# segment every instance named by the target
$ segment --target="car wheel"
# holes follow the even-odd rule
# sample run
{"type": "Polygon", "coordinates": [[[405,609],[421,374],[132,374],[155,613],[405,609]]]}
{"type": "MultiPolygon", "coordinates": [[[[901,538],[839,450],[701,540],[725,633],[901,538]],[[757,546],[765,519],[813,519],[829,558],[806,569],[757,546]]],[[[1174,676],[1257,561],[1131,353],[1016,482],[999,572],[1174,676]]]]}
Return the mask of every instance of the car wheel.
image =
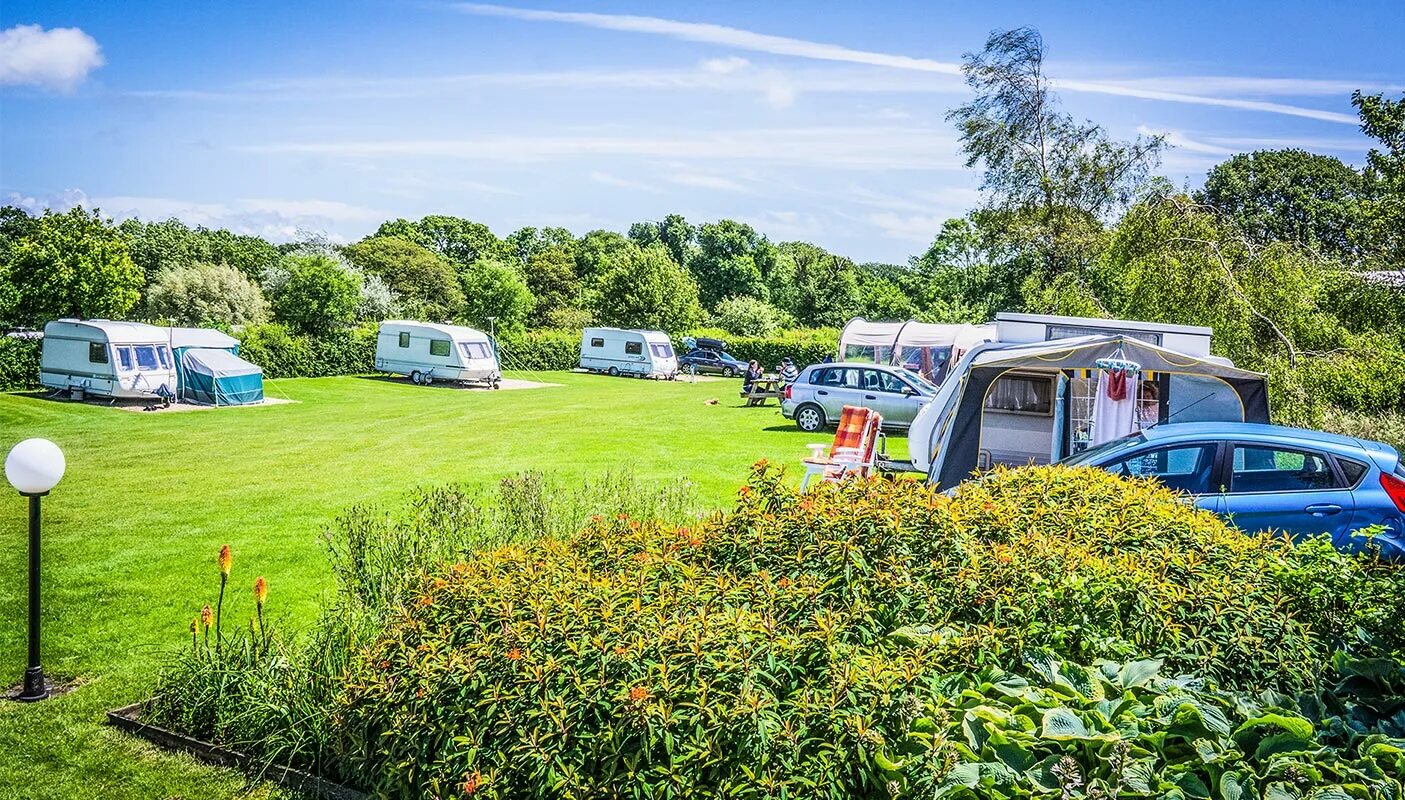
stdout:
{"type": "Polygon", "coordinates": [[[423,380],[422,372],[417,371],[412,371],[410,378],[413,384],[422,384],[423,380]]]}
{"type": "Polygon", "coordinates": [[[797,409],[794,418],[798,428],[808,433],[813,433],[822,429],[825,424],[824,412],[818,405],[806,404],[797,409]]]}
{"type": "Polygon", "coordinates": [[[612,366],[607,370],[607,374],[613,377],[617,377],[620,373],[619,368],[612,366]]]}
{"type": "Polygon", "coordinates": [[[724,367],[721,372],[722,377],[727,378],[732,378],[735,374],[733,369],[730,367],[724,367]]]}

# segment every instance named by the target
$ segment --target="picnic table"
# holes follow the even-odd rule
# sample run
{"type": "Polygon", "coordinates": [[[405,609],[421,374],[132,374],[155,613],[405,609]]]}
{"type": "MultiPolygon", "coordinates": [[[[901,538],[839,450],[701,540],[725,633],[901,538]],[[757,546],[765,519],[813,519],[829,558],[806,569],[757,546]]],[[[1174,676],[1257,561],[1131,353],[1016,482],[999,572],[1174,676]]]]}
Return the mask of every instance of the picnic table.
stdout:
{"type": "Polygon", "coordinates": [[[746,399],[746,406],[764,406],[768,399],[774,399],[779,403],[784,397],[784,385],[778,375],[767,375],[753,381],[750,390],[743,390],[739,393],[741,398],[746,399]]]}

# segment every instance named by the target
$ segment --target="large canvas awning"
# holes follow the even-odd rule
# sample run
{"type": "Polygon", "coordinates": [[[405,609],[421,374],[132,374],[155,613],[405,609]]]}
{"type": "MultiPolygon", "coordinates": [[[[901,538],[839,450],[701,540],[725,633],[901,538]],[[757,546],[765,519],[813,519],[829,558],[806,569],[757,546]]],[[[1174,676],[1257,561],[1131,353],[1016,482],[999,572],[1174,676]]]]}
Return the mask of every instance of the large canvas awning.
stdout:
{"type": "Polygon", "coordinates": [[[1081,337],[1015,345],[986,344],[971,350],[955,384],[945,386],[933,403],[939,405],[935,424],[930,429],[928,451],[934,455],[929,479],[943,486],[953,486],[965,479],[976,465],[979,453],[985,398],[992,384],[1007,372],[1059,372],[1071,370],[1098,370],[1099,362],[1114,358],[1137,363],[1143,373],[1198,376],[1221,388],[1242,421],[1268,423],[1269,413],[1265,375],[1238,368],[1218,357],[1193,357],[1123,335],[1081,337]]]}

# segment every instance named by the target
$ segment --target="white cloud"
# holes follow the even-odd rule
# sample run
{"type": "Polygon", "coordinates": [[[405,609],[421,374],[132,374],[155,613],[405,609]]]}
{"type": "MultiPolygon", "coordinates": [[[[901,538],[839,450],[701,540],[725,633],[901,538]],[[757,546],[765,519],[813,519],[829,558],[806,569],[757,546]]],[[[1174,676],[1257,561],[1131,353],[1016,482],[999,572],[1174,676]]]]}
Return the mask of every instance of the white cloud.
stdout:
{"type": "Polygon", "coordinates": [[[1195,153],[1220,156],[1229,156],[1241,151],[1214,144],[1193,139],[1179,131],[1166,129],[1155,129],[1145,125],[1140,125],[1137,129],[1138,134],[1148,136],[1162,136],[1167,144],[1179,150],[1195,153]]]}
{"type": "Polygon", "coordinates": [[[309,141],[243,145],[234,149],[247,152],[362,158],[392,157],[525,162],[580,157],[668,158],[684,160],[747,161],[859,169],[962,169],[953,132],[945,128],[889,127],[806,127],[645,136],[619,135],[490,136],[460,139],[398,139],[351,141],[309,141]]]}
{"type": "Polygon", "coordinates": [[[646,192],[656,193],[660,191],[657,187],[641,182],[619,177],[610,173],[602,171],[592,171],[588,174],[592,181],[604,185],[646,192]]]}
{"type": "Polygon", "coordinates": [[[45,208],[63,211],[79,206],[101,210],[103,215],[119,221],[132,218],[154,221],[176,218],[189,225],[222,228],[241,234],[262,236],[273,241],[289,241],[303,238],[307,232],[321,233],[333,241],[344,241],[341,230],[366,228],[368,224],[391,218],[391,214],[338,201],[249,198],[226,203],[208,203],[172,198],[141,196],[92,196],[80,189],[70,189],[48,196],[23,196],[11,192],[5,203],[19,206],[32,213],[41,213],[45,208]]]}
{"type": "Polygon", "coordinates": [[[742,193],[748,193],[752,190],[736,181],[722,176],[691,172],[670,174],[666,179],[671,183],[684,186],[742,193]]]}
{"type": "Polygon", "coordinates": [[[959,65],[954,63],[853,49],[841,46],[765,34],[714,24],[684,22],[653,17],[582,12],[562,12],[473,3],[461,3],[453,7],[468,13],[536,21],[560,22],[610,30],[655,34],[683,40],[729,46],[737,49],[822,60],[836,61],[919,71],[959,74],[959,65]]]}
{"type": "Polygon", "coordinates": [[[928,243],[939,233],[943,224],[951,215],[936,214],[932,215],[917,214],[907,215],[891,212],[878,212],[865,215],[864,219],[870,224],[880,229],[889,238],[915,242],[928,243]]]}
{"type": "Polygon", "coordinates": [[[875,115],[877,118],[887,120],[906,120],[911,118],[912,114],[906,111],[897,108],[889,107],[885,107],[878,110],[875,115]]]}
{"type": "Polygon", "coordinates": [[[747,59],[736,56],[707,59],[699,63],[699,68],[704,72],[715,74],[730,74],[746,68],[750,63],[747,59]]]}
{"type": "MultiPolygon", "coordinates": [[[[460,3],[453,7],[467,13],[532,21],[565,23],[600,29],[650,34],[683,40],[721,45],[744,50],[817,60],[861,64],[898,70],[955,75],[960,75],[960,65],[953,62],[856,49],[830,44],[765,34],[714,24],[689,22],[644,16],[579,12],[563,12],[474,3],[460,3]]],[[[1183,85],[1153,80],[1123,81],[1062,79],[1051,82],[1062,90],[1180,103],[1205,105],[1287,115],[1356,125],[1356,117],[1348,114],[1265,101],[1191,93],[1185,90],[1192,85],[1188,79],[1183,85]]],[[[1240,78],[1226,80],[1216,91],[1231,85],[1233,80],[1258,82],[1260,88],[1274,86],[1277,80],[1286,88],[1294,79],[1268,79],[1240,78]]]]}
{"type": "Polygon", "coordinates": [[[88,73],[104,63],[99,44],[90,36],[79,28],[57,28],[46,30],[38,25],[17,25],[0,32],[0,85],[14,85],[31,86],[60,91],[72,91],[87,77],[88,73]]]}

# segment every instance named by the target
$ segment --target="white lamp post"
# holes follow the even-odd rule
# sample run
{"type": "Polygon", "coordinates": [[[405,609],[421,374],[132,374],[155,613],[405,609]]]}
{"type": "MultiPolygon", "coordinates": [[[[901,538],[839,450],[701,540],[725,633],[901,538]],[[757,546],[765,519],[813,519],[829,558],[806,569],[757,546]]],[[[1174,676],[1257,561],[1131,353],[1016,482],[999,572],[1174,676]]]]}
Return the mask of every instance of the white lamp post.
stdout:
{"type": "Polygon", "coordinates": [[[28,666],[24,675],[23,690],[16,699],[25,702],[47,699],[48,695],[40,659],[40,498],[48,493],[62,478],[65,468],[65,459],[61,450],[53,443],[45,439],[33,438],[18,443],[9,453],[4,464],[6,478],[20,494],[29,498],[29,592],[28,615],[28,666]]]}

